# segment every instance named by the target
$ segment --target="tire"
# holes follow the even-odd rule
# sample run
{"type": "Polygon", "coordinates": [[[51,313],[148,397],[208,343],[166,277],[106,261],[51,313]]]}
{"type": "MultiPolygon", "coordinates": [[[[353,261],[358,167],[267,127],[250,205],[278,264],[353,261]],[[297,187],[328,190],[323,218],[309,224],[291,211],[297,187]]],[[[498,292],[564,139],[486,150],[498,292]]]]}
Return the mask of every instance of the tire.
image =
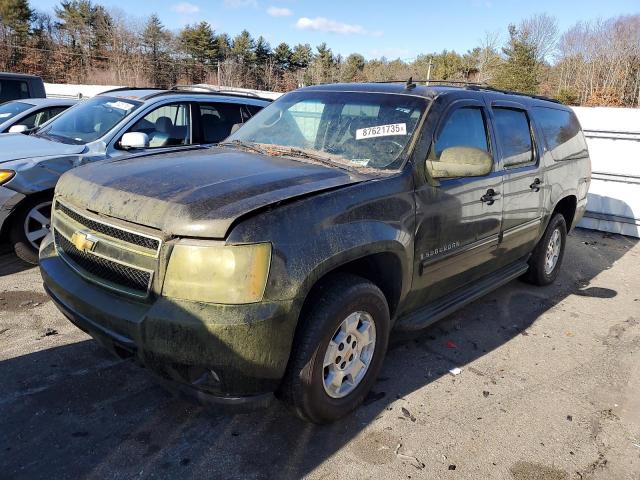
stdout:
{"type": "Polygon", "coordinates": [[[555,214],[552,218],[547,227],[544,234],[534,250],[529,260],[529,269],[524,276],[524,280],[530,283],[541,286],[549,285],[554,282],[559,272],[562,262],[566,245],[567,229],[566,222],[562,214],[555,214]],[[554,242],[559,241],[558,251],[552,252],[551,242],[554,242]],[[550,261],[551,257],[555,257],[555,261],[550,261]]]}
{"type": "Polygon", "coordinates": [[[50,224],[52,198],[48,195],[38,195],[29,198],[20,205],[13,215],[9,232],[9,239],[12,247],[16,255],[25,262],[35,265],[38,263],[38,251],[40,243],[47,234],[41,235],[46,228],[48,232],[50,224]],[[34,235],[30,241],[27,233],[27,228],[34,235]]]}
{"type": "Polygon", "coordinates": [[[387,349],[390,327],[389,309],[384,295],[379,288],[369,281],[354,275],[341,274],[331,277],[313,292],[296,334],[286,373],[278,393],[279,398],[302,419],[319,424],[332,422],[348,414],[362,402],[374,383],[380,370],[387,349]],[[347,376],[345,381],[325,386],[325,379],[338,378],[340,373],[357,371],[357,380],[352,387],[347,376]],[[357,325],[358,333],[348,335],[344,327],[346,321],[350,326],[357,325]],[[364,365],[368,357],[367,369],[362,369],[357,362],[361,359],[364,365]],[[331,358],[330,365],[325,366],[327,356],[331,358]],[[334,348],[329,348],[332,340],[334,348]],[[346,357],[340,358],[342,352],[346,357]]]}

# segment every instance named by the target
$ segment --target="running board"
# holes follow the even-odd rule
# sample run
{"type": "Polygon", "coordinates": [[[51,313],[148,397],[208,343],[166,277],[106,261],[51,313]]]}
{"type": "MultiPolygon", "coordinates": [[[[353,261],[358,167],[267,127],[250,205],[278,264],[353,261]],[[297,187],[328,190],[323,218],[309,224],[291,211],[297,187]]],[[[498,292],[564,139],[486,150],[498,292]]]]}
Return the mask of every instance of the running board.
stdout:
{"type": "Polygon", "coordinates": [[[529,267],[524,259],[507,266],[472,283],[470,287],[464,287],[416,311],[398,319],[395,328],[401,331],[413,331],[425,328],[440,320],[473,301],[519,277],[527,271],[529,267]]]}

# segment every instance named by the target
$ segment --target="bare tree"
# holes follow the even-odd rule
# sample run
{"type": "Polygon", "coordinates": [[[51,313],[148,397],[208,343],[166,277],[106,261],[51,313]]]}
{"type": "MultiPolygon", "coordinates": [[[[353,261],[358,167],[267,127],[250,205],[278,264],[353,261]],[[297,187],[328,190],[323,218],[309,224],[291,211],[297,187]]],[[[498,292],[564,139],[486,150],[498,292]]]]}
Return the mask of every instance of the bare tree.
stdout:
{"type": "Polygon", "coordinates": [[[540,13],[527,18],[520,22],[518,29],[528,41],[535,49],[538,62],[543,63],[549,61],[553,55],[557,46],[559,31],[556,18],[545,13],[540,13]]]}

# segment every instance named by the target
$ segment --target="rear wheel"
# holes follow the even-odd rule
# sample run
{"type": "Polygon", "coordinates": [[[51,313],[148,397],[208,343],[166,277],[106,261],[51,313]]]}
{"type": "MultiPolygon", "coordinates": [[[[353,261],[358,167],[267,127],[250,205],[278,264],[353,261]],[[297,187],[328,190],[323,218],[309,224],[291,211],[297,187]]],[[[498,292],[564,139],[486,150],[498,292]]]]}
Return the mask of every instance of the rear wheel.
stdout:
{"type": "Polygon", "coordinates": [[[38,253],[40,244],[50,230],[52,200],[46,196],[36,196],[23,203],[15,212],[9,233],[10,241],[16,255],[23,260],[34,265],[38,263],[38,253]]]}
{"type": "Polygon", "coordinates": [[[338,419],[347,414],[360,404],[374,383],[379,372],[386,352],[390,326],[389,311],[386,299],[378,287],[363,278],[352,275],[339,275],[332,278],[314,292],[295,338],[286,375],[281,386],[279,394],[283,401],[303,419],[317,423],[327,423],[338,419]]]}
{"type": "Polygon", "coordinates": [[[567,234],[566,222],[562,214],[555,214],[552,218],[543,236],[534,250],[529,260],[530,267],[524,278],[527,282],[542,286],[551,284],[556,278],[559,272],[562,262],[564,254],[567,234]]]}

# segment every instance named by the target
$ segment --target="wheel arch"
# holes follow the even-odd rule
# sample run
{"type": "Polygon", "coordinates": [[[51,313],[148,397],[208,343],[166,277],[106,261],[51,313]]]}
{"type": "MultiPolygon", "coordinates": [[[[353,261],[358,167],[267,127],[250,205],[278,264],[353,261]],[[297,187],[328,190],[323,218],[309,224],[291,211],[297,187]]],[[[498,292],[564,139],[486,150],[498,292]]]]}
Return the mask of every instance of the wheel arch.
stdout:
{"type": "Polygon", "coordinates": [[[406,288],[405,269],[399,253],[388,250],[384,250],[346,259],[337,264],[314,275],[315,279],[307,288],[299,315],[298,325],[302,324],[299,320],[304,317],[305,313],[316,291],[338,274],[351,274],[365,279],[371,282],[379,288],[386,298],[390,313],[390,317],[393,319],[406,288]]]}
{"type": "Polygon", "coordinates": [[[54,188],[51,188],[32,193],[27,195],[18,202],[12,209],[0,228],[0,238],[5,241],[6,241],[8,233],[15,219],[17,212],[19,212],[26,203],[31,201],[35,198],[50,198],[52,201],[54,194],[54,188]]]}
{"type": "Polygon", "coordinates": [[[565,220],[567,227],[567,231],[570,231],[573,225],[577,208],[577,197],[574,195],[567,195],[559,200],[556,204],[549,218],[549,222],[557,212],[558,213],[562,214],[565,220]]]}

